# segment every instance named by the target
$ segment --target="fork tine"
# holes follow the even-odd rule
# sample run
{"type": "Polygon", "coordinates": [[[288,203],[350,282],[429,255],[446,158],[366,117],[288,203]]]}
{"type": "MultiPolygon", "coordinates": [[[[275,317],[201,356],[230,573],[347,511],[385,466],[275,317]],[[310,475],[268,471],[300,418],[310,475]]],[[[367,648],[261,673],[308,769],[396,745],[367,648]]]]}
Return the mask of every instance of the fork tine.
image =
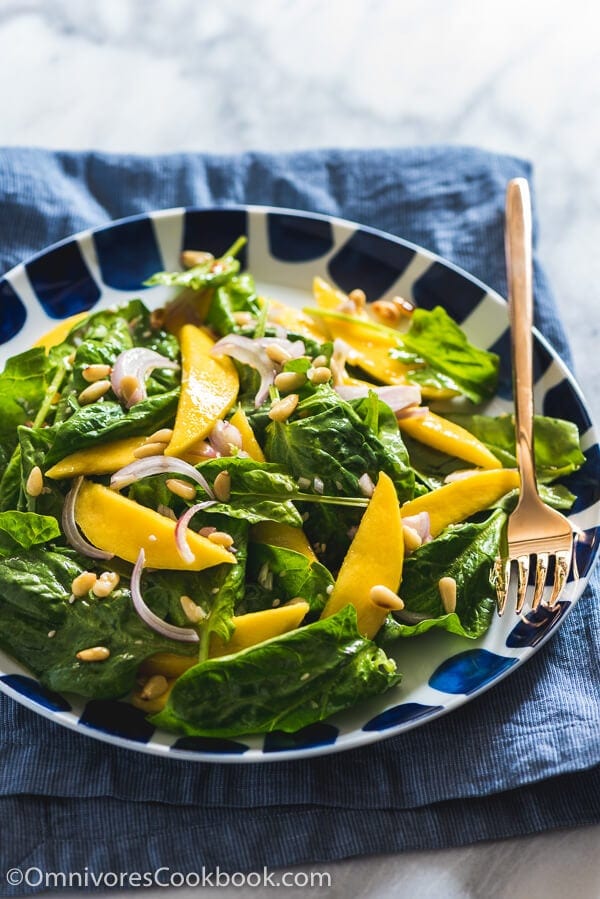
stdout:
{"type": "Polygon", "coordinates": [[[517,561],[518,565],[518,576],[517,599],[515,611],[518,615],[522,610],[525,602],[529,573],[529,555],[523,555],[518,557],[517,561]]]}
{"type": "Polygon", "coordinates": [[[542,599],[546,582],[549,558],[547,553],[543,552],[539,552],[537,556],[535,588],[532,603],[532,610],[535,611],[539,606],[542,599]]]}
{"type": "Polygon", "coordinates": [[[500,617],[503,613],[505,608],[507,598],[511,564],[510,559],[504,560],[501,558],[496,558],[494,565],[494,576],[497,598],[497,612],[500,617]]]}
{"type": "Polygon", "coordinates": [[[548,604],[548,608],[553,609],[559,597],[563,590],[567,580],[571,557],[571,550],[556,552],[555,561],[555,570],[554,583],[551,596],[548,604]]]}

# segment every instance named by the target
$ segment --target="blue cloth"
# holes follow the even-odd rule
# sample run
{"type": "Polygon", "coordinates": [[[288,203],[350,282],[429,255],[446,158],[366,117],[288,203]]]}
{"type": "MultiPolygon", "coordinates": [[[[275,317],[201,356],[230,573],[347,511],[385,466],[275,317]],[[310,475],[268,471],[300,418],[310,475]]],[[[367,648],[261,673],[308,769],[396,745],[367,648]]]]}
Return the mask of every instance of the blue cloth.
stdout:
{"type": "MultiPolygon", "coordinates": [[[[171,762],[111,747],[66,730],[0,695],[0,871],[16,865],[55,870],[150,870],[164,864],[181,871],[199,870],[201,863],[230,871],[342,858],[350,855],[438,847],[600,821],[600,591],[597,577],[564,626],[529,662],[499,686],[451,714],[401,736],[346,753],[306,760],[260,765],[171,762]]],[[[5,270],[39,249],[75,231],[146,210],[187,205],[263,203],[334,214],[395,233],[450,259],[504,294],[503,208],[506,180],[521,174],[531,179],[530,166],[522,160],[469,149],[440,147],[375,151],[316,151],[284,155],[248,154],[237,156],[177,155],[144,157],[18,149],[0,151],[0,269],[5,270]]],[[[536,262],[537,324],[565,359],[570,359],[565,339],[545,277],[536,262]]]]}

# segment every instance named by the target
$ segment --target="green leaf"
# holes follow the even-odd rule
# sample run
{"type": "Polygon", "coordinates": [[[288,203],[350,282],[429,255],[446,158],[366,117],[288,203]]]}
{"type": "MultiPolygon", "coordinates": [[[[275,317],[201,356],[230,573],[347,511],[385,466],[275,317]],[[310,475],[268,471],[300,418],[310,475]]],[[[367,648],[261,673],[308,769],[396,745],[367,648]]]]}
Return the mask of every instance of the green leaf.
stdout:
{"type": "Polygon", "coordinates": [[[492,397],[496,390],[500,358],[495,354],[478,348],[471,344],[460,327],[439,305],[430,311],[417,308],[412,315],[410,328],[406,334],[401,335],[401,347],[390,351],[391,356],[407,363],[425,363],[424,369],[411,372],[409,380],[422,386],[449,388],[463,394],[476,404],[492,397]]]}
{"type": "MultiPolygon", "coordinates": [[[[274,599],[284,603],[291,599],[300,597],[308,603],[312,612],[320,613],[327,600],[327,588],[333,586],[334,580],[327,568],[318,562],[313,562],[304,555],[289,549],[261,543],[251,543],[248,564],[248,579],[261,585],[264,591],[262,608],[272,607],[274,599]]],[[[246,612],[252,610],[245,607],[246,612]]]]}
{"type": "Polygon", "coordinates": [[[41,544],[54,539],[60,536],[60,529],[57,519],[51,516],[43,515],[32,512],[11,511],[0,512],[0,554],[7,555],[18,551],[19,547],[28,549],[37,544],[41,544]]]}
{"type": "Polygon", "coordinates": [[[0,464],[4,467],[8,462],[17,444],[17,427],[34,418],[45,397],[47,386],[47,376],[49,372],[49,363],[43,348],[37,347],[8,359],[4,370],[0,375],[0,464]]]}
{"type": "Polygon", "coordinates": [[[219,503],[206,510],[209,514],[222,513],[234,518],[240,518],[252,524],[267,520],[289,524],[298,527],[302,525],[302,518],[290,499],[298,492],[297,482],[280,466],[268,463],[260,463],[249,458],[236,456],[214,459],[200,464],[198,468],[211,484],[223,469],[229,473],[231,480],[231,497],[227,503],[219,503]]]}
{"type": "Polygon", "coordinates": [[[235,275],[226,283],[216,288],[207,314],[206,323],[214,329],[219,335],[225,335],[233,331],[241,330],[234,317],[235,313],[246,312],[255,317],[259,316],[261,310],[253,278],[247,273],[235,275]]]}
{"type": "Polygon", "coordinates": [[[198,265],[184,271],[170,272],[163,271],[155,274],[143,283],[147,286],[163,285],[189,288],[196,291],[204,290],[208,287],[216,287],[225,283],[240,271],[240,262],[234,257],[246,242],[246,237],[240,237],[226,253],[217,260],[210,258],[198,265]]]}
{"type": "Polygon", "coordinates": [[[358,635],[355,608],[348,606],[335,615],[267,641],[233,655],[206,661],[189,669],[175,684],[164,709],[150,720],[158,726],[192,735],[227,737],[278,730],[293,732],[368,698],[380,694],[399,682],[401,676],[395,672],[395,663],[371,642],[358,635]]]}

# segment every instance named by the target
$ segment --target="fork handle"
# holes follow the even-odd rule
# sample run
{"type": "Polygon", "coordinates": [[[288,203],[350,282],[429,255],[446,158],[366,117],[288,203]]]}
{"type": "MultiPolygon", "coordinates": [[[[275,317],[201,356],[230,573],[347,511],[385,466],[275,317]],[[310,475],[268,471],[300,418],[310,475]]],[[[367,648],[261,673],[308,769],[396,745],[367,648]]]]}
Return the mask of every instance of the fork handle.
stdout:
{"type": "Polygon", "coordinates": [[[517,459],[521,479],[520,504],[538,493],[535,473],[533,419],[533,382],[532,329],[533,325],[532,252],[532,219],[529,187],[526,178],[515,178],[508,183],[506,197],[505,247],[507,264],[509,320],[512,334],[512,358],[515,410],[515,424],[517,459]]]}

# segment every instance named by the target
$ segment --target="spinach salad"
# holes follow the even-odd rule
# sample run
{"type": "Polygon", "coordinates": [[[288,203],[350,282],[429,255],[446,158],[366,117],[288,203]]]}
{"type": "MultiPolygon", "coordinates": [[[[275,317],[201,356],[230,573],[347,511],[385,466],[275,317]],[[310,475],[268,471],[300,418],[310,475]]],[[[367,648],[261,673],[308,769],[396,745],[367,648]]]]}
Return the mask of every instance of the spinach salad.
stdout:
{"type": "MultiPolygon", "coordinates": [[[[258,296],[252,279],[235,258],[243,238],[220,258],[192,250],[182,254],[183,271],[157,273],[148,283],[180,288],[166,307],[150,311],[140,299],[81,316],[7,362],[0,381],[0,646],[51,689],[98,699],[123,699],[144,710],[158,727],[191,735],[224,737],[277,730],[292,732],[393,688],[402,678],[388,647],[436,627],[474,640],[489,628],[496,604],[492,568],[518,488],[512,417],[487,417],[480,409],[497,391],[498,357],[474,346],[441,307],[426,312],[399,298],[367,304],[360,288],[347,295],[316,277],[311,305],[302,311],[258,296]]],[[[575,425],[539,416],[535,421],[538,475],[544,500],[566,511],[575,497],[558,481],[584,462],[575,425]]]]}

